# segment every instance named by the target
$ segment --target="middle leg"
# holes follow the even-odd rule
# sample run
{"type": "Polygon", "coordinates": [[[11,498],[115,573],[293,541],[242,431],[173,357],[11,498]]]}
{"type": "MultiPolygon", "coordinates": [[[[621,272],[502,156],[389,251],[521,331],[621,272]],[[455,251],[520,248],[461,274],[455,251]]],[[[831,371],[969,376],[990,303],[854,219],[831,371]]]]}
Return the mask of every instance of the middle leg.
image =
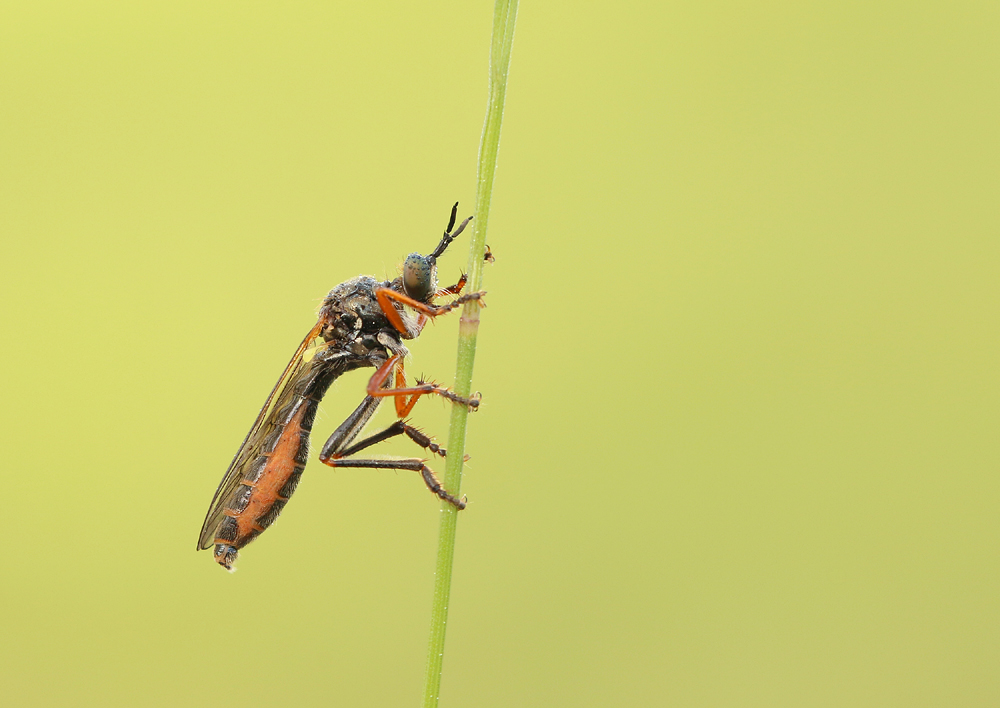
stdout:
{"type": "Polygon", "coordinates": [[[370,397],[378,398],[391,396],[395,398],[398,418],[409,414],[419,397],[428,394],[437,394],[457,404],[467,406],[471,412],[477,410],[482,398],[478,393],[468,398],[459,395],[445,387],[433,382],[419,382],[415,387],[407,387],[403,370],[402,355],[397,354],[382,364],[369,381],[366,392],[370,397]],[[395,368],[396,372],[395,387],[386,387],[386,383],[395,368]]]}

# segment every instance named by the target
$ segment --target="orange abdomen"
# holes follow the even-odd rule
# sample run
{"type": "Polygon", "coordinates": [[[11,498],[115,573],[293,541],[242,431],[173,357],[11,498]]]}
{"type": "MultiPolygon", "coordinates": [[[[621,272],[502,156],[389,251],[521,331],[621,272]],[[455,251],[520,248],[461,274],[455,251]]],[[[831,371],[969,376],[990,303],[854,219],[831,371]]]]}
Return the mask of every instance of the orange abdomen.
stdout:
{"type": "Polygon", "coordinates": [[[226,506],[224,513],[226,517],[219,526],[214,539],[216,545],[215,554],[217,561],[229,569],[238,550],[253,540],[275,520],[298,484],[308,457],[309,437],[318,402],[314,399],[298,396],[292,405],[277,420],[285,423],[276,425],[263,446],[258,457],[248,465],[240,486],[236,488],[226,506]]]}

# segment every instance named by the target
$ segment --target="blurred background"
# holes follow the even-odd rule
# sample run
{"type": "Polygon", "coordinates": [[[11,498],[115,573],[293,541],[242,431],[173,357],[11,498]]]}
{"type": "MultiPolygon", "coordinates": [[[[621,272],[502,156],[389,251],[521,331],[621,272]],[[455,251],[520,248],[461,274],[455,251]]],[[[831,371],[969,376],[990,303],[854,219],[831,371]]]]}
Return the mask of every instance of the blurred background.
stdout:
{"type": "MultiPolygon", "coordinates": [[[[485,400],[472,423],[442,689],[442,706],[996,706],[1000,700],[998,305],[999,12],[996,3],[524,3],[520,7],[488,244],[493,248],[474,384],[485,400]]],[[[492,2],[457,3],[168,3],[7,3],[0,12],[0,324],[4,510],[0,517],[0,695],[7,706],[417,705],[422,694],[439,506],[413,473],[310,467],[282,518],[242,555],[234,576],[194,549],[197,532],[220,477],[329,288],[360,273],[392,278],[406,253],[435,246],[454,200],[472,214],[477,152],[484,112],[492,2]]],[[[412,373],[452,380],[458,318],[441,319],[413,344],[412,373]]],[[[318,446],[361,398],[366,372],[341,378],[324,403],[313,437],[318,446]]],[[[446,403],[423,400],[413,418],[442,441],[448,436],[446,403]]],[[[466,238],[441,260],[442,280],[453,283],[468,259],[466,238]]],[[[414,455],[402,441],[381,452],[414,455]]]]}

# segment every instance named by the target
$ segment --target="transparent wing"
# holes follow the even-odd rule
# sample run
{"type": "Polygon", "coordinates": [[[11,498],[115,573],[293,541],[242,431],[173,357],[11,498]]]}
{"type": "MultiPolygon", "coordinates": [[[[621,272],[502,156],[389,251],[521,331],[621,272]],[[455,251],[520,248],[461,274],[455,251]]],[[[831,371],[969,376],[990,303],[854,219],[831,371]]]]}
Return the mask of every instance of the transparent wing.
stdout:
{"type": "Polygon", "coordinates": [[[264,404],[251,428],[218,486],[207,513],[199,536],[198,545],[199,550],[210,548],[213,544],[216,529],[224,517],[225,506],[233,491],[240,485],[246,465],[257,457],[256,450],[260,448],[269,428],[274,427],[266,424],[273,415],[279,411],[283,402],[290,397],[297,382],[310,368],[304,360],[304,355],[321,331],[323,323],[317,323],[301,342],[264,404]]]}

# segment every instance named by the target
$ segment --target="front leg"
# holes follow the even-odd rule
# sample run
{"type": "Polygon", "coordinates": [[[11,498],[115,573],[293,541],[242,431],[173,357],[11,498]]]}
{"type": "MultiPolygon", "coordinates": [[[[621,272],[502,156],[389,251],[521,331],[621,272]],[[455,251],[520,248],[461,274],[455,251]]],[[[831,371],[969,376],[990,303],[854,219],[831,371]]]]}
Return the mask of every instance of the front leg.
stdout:
{"type": "Polygon", "coordinates": [[[457,283],[448,287],[439,289],[436,293],[436,296],[453,295],[459,295],[467,282],[467,276],[464,272],[457,283]]]}
{"type": "Polygon", "coordinates": [[[445,314],[465,303],[475,300],[480,302],[481,306],[486,306],[482,299],[486,293],[482,291],[463,294],[451,302],[443,305],[435,305],[421,302],[388,287],[380,287],[375,290],[375,294],[380,307],[395,329],[405,337],[414,338],[420,331],[413,332],[403,321],[399,310],[395,307],[394,302],[407,306],[425,316],[431,318],[445,314]]]}

